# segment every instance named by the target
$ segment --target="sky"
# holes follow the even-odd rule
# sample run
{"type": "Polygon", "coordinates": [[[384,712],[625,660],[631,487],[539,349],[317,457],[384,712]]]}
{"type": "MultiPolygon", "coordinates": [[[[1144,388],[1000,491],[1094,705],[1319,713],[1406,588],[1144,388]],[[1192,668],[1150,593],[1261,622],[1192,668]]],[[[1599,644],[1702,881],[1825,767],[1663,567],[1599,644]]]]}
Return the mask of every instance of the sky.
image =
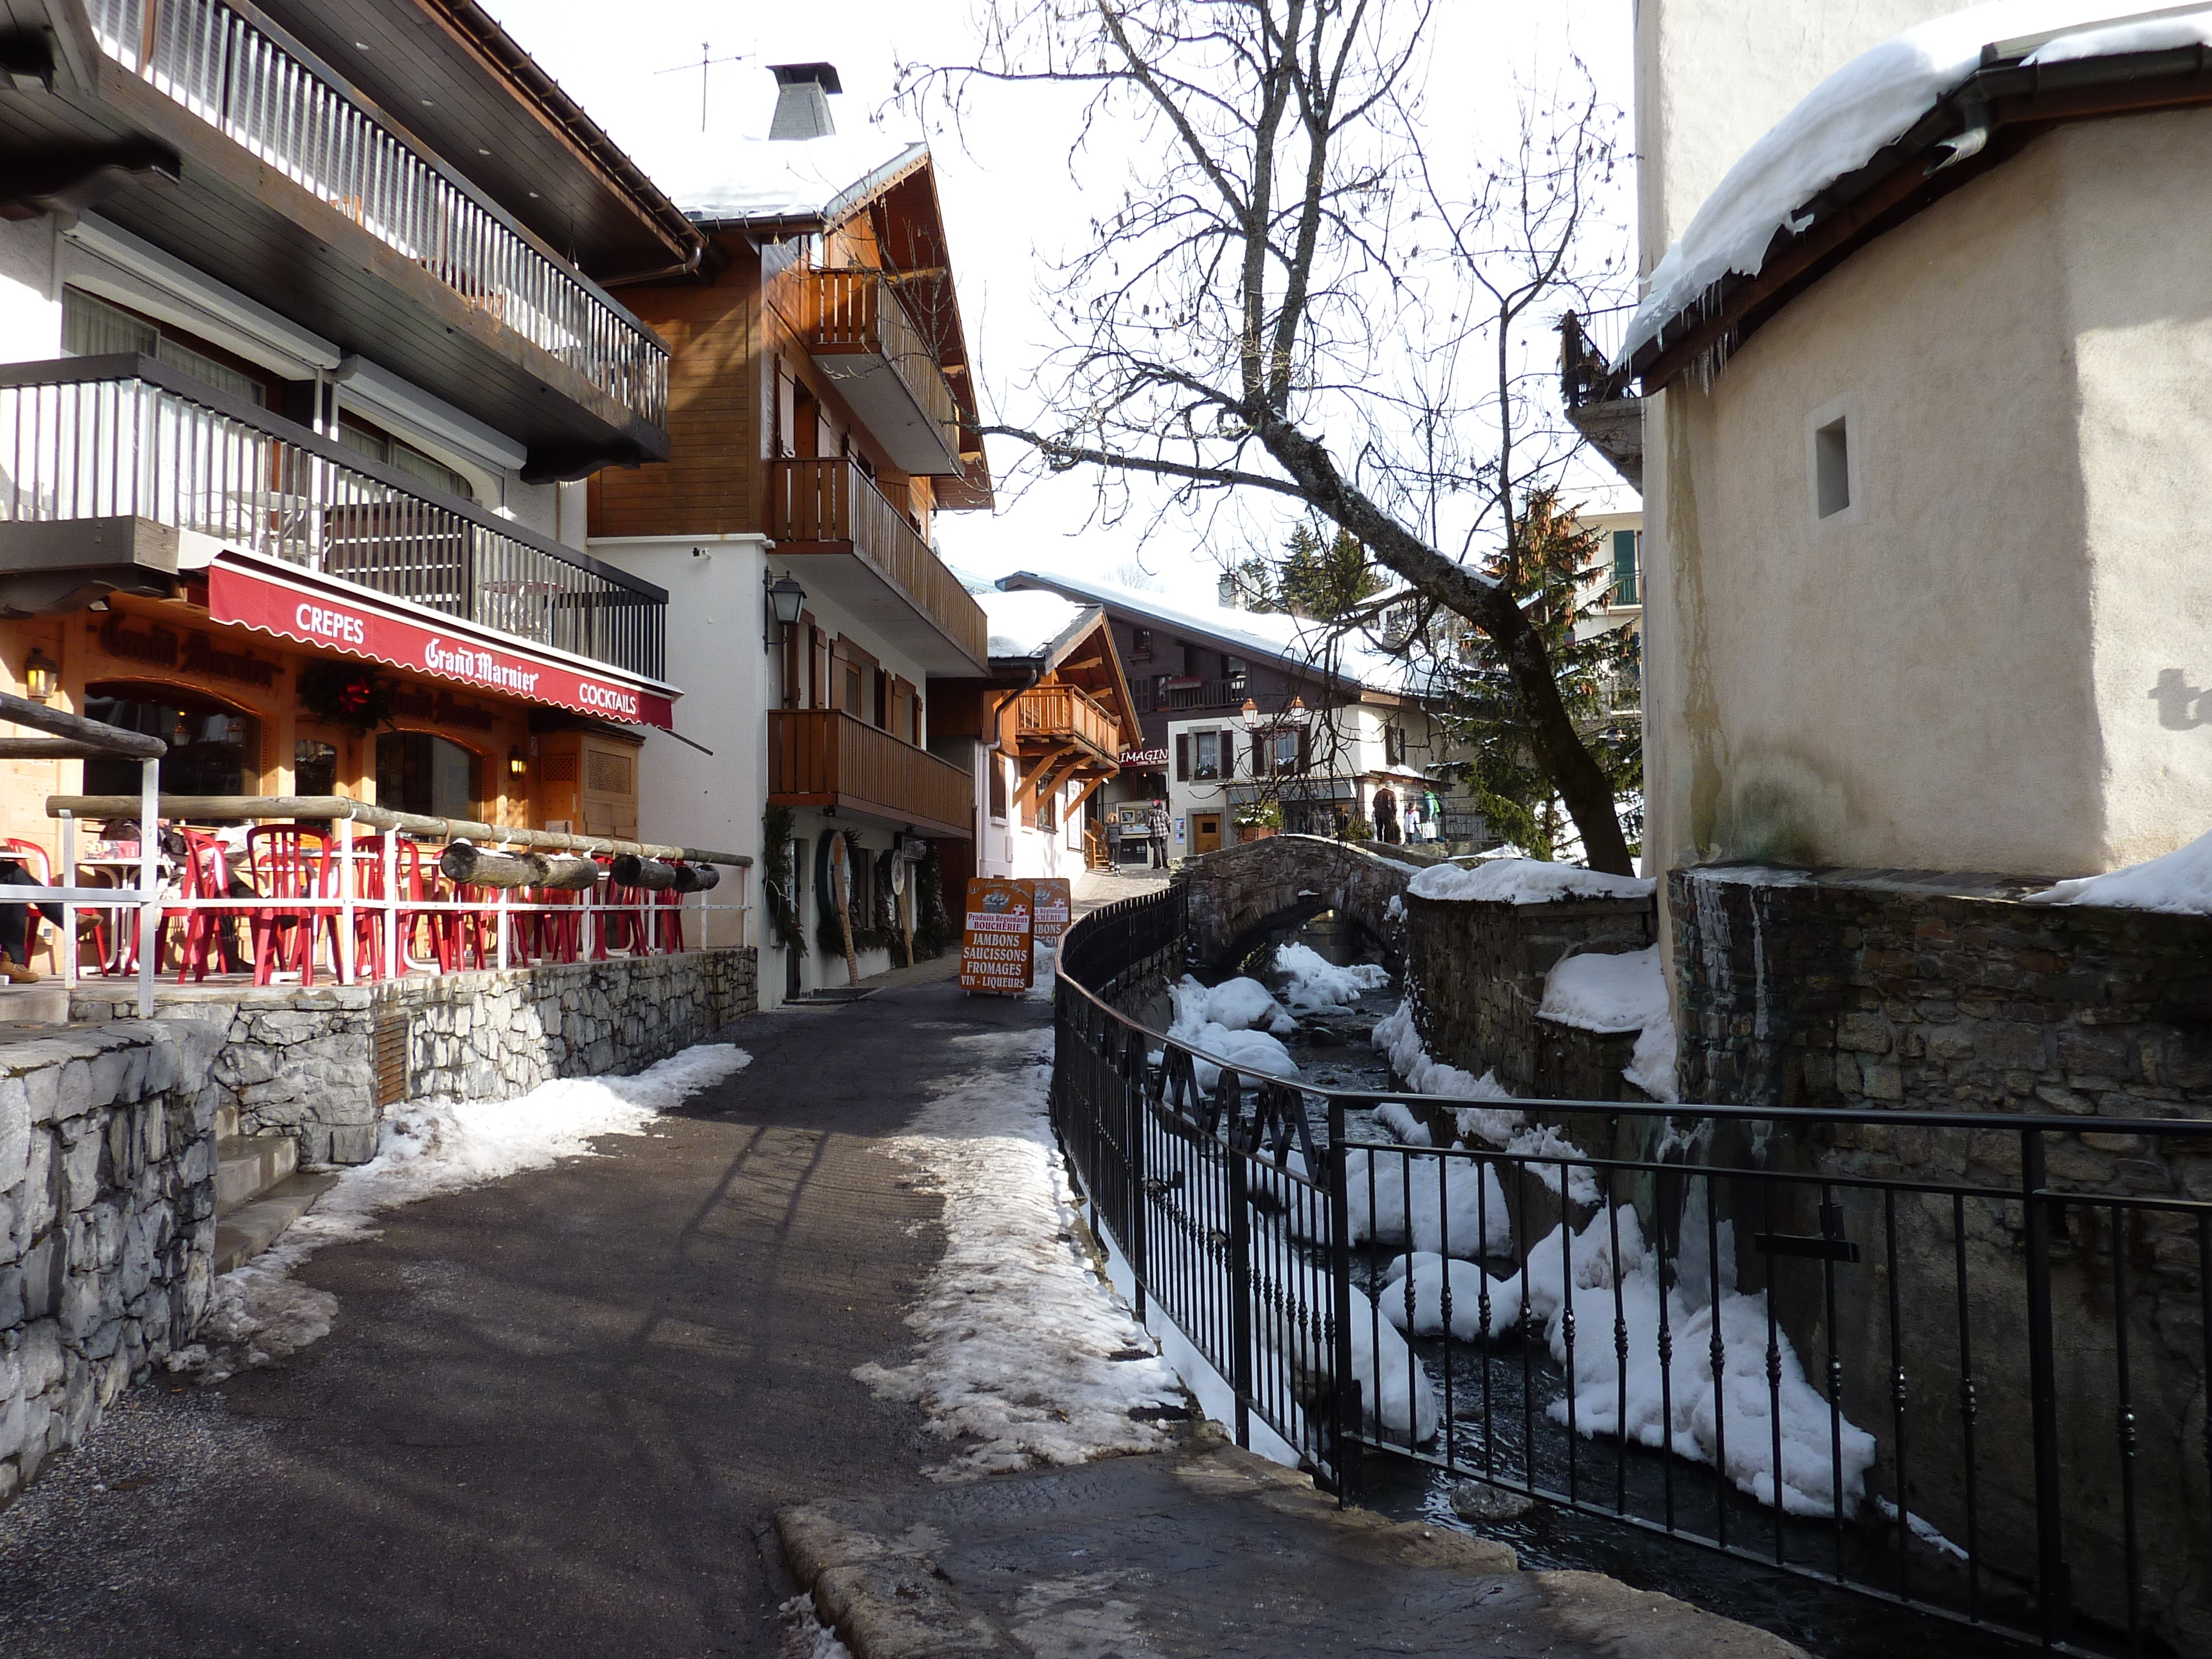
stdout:
{"type": "MultiPolygon", "coordinates": [[[[623,0],[624,28],[609,30],[605,0],[487,0],[487,9],[655,177],[685,171],[722,138],[765,137],[776,96],[768,64],[823,60],[836,64],[845,92],[830,105],[841,134],[879,124],[887,135],[926,137],[933,146],[963,314],[988,413],[1029,414],[1025,384],[1054,341],[1039,294],[1040,265],[1085,240],[1093,218],[1119,199],[1128,173],[1110,132],[1073,159],[1075,101],[1064,89],[1007,89],[982,97],[958,131],[923,131],[910,115],[889,106],[900,61],[959,62],[974,34],[974,0],[823,0],[773,6],[714,0],[623,0]],[[717,62],[704,71],[706,131],[702,132],[702,50],[717,62]]],[[[1430,153],[1468,155],[1510,143],[1516,84],[1551,85],[1575,54],[1588,64],[1602,95],[1626,112],[1632,99],[1632,0],[1438,0],[1427,73],[1430,153]]],[[[1019,446],[990,440],[994,476],[1001,481],[998,512],[939,515],[939,553],[961,571],[993,578],[1022,568],[1109,576],[1140,563],[1153,583],[1185,601],[1212,595],[1221,565],[1205,526],[1138,499],[1119,524],[1098,523],[1096,484],[1079,473],[1008,487],[1019,446]]],[[[1627,250],[1630,174],[1623,171],[1617,220],[1627,250]]]]}

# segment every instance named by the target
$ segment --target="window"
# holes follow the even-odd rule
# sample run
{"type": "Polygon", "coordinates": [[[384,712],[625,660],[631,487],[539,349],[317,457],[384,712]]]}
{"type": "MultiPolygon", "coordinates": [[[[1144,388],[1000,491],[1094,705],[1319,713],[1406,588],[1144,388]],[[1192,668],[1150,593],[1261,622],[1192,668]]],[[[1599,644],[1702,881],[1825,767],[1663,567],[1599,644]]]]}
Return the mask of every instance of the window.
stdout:
{"type": "Polygon", "coordinates": [[[1248,668],[1245,660],[1238,657],[1225,656],[1224,659],[1225,674],[1231,695],[1241,697],[1247,693],[1248,668]]]}
{"type": "Polygon", "coordinates": [[[1271,769],[1275,774],[1288,774],[1303,770],[1303,729],[1277,731],[1269,738],[1273,750],[1271,769]]]}
{"type": "Polygon", "coordinates": [[[994,754],[987,757],[987,769],[988,776],[988,811],[992,820],[1003,823],[1006,817],[1008,796],[1005,759],[994,754]]]}
{"type": "Polygon", "coordinates": [[[1133,629],[1131,656],[1133,659],[1150,659],[1152,654],[1152,631],[1148,629],[1133,629]]]}
{"type": "Polygon", "coordinates": [[[187,343],[161,325],[74,288],[64,289],[64,354],[68,356],[87,356],[125,353],[149,357],[190,374],[214,387],[261,406],[267,404],[267,390],[260,380],[212,355],[187,343]]]}
{"type": "Polygon", "coordinates": [[[394,810],[434,817],[474,818],[480,793],[479,762],[475,753],[433,733],[386,731],[376,740],[377,804],[394,810]]]}
{"type": "Polygon", "coordinates": [[[466,477],[424,453],[393,437],[349,411],[341,414],[339,441],[345,447],[381,461],[441,492],[474,501],[477,493],[466,477]]]}
{"type": "MultiPolygon", "coordinates": [[[[165,793],[191,795],[248,795],[258,793],[260,766],[259,721],[193,692],[141,685],[96,683],[88,687],[83,714],[91,720],[162,738],[170,750],[158,763],[159,787],[165,793]]],[[[84,787],[87,793],[138,795],[141,786],[140,763],[119,757],[99,757],[84,761],[84,787]]]]}
{"type": "Polygon", "coordinates": [[[337,793],[337,748],[327,742],[302,738],[295,741],[294,764],[294,793],[305,796],[326,796],[337,793]]]}
{"type": "Polygon", "coordinates": [[[1192,733],[1193,762],[1189,775],[1195,780],[1218,779],[1224,776],[1224,734],[1217,731],[1192,733]]]}
{"type": "Polygon", "coordinates": [[[1638,571],[1640,544],[1640,531],[1620,530],[1613,532],[1613,580],[1611,601],[1614,605],[1626,606],[1638,605],[1638,571]]]}
{"type": "Polygon", "coordinates": [[[1847,420],[1840,416],[1816,428],[1814,434],[1814,457],[1817,515],[1825,520],[1847,510],[1851,503],[1850,477],[1847,420]]]}

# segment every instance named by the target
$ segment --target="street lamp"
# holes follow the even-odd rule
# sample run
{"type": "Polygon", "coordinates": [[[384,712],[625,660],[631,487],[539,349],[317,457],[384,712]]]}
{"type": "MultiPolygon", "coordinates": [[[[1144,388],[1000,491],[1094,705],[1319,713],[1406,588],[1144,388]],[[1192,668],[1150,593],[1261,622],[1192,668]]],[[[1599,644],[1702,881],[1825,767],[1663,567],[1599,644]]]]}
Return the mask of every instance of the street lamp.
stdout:
{"type": "Polygon", "coordinates": [[[1240,710],[1240,718],[1248,730],[1256,730],[1261,723],[1263,717],[1255,700],[1249,696],[1244,701],[1240,710]]]}
{"type": "Polygon", "coordinates": [[[787,573],[768,586],[766,591],[771,614],[780,628],[790,628],[799,622],[806,601],[804,588],[787,573]]]}

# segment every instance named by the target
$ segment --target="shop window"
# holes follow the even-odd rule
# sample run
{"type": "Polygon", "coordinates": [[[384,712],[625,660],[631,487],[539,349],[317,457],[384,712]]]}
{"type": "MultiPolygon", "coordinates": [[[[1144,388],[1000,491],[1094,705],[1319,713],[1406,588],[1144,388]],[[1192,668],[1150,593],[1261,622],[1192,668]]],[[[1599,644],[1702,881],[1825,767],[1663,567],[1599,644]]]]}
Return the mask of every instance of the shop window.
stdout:
{"type": "Polygon", "coordinates": [[[295,785],[293,793],[309,796],[323,796],[337,794],[337,747],[327,742],[301,738],[295,742],[294,762],[295,785]]]}
{"type": "Polygon", "coordinates": [[[480,763],[475,753],[433,733],[389,732],[379,734],[376,745],[377,803],[390,809],[428,816],[473,819],[480,794],[480,763]]]}
{"type": "Polygon", "coordinates": [[[988,799],[989,815],[993,820],[1003,823],[1007,816],[1008,793],[1006,775],[1006,763],[1000,756],[991,755],[986,758],[989,781],[988,799]]]}
{"type": "Polygon", "coordinates": [[[259,380],[181,337],[163,325],[74,288],[64,288],[64,354],[73,357],[125,353],[151,358],[193,376],[210,386],[258,405],[267,404],[267,389],[259,380]]]}
{"type": "MultiPolygon", "coordinates": [[[[162,738],[171,747],[159,764],[160,787],[164,793],[195,795],[247,795],[259,793],[260,755],[259,721],[194,693],[123,684],[94,684],[88,687],[83,712],[88,719],[162,738]]],[[[142,783],[138,762],[105,756],[84,761],[86,793],[137,795],[142,783]]]]}
{"type": "Polygon", "coordinates": [[[477,491],[465,476],[429,455],[380,430],[350,412],[341,415],[339,438],[343,447],[386,464],[441,491],[473,502],[477,491]]]}

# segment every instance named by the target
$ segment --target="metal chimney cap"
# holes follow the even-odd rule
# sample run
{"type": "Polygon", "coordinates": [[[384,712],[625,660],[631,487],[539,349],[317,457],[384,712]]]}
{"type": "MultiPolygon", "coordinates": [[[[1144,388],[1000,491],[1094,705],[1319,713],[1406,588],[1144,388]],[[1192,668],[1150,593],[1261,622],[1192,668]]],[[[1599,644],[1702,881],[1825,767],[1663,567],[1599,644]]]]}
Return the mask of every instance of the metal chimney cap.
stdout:
{"type": "Polygon", "coordinates": [[[825,94],[842,94],[842,86],[835,65],[825,62],[769,65],[780,87],[811,83],[819,86],[825,94]]]}

